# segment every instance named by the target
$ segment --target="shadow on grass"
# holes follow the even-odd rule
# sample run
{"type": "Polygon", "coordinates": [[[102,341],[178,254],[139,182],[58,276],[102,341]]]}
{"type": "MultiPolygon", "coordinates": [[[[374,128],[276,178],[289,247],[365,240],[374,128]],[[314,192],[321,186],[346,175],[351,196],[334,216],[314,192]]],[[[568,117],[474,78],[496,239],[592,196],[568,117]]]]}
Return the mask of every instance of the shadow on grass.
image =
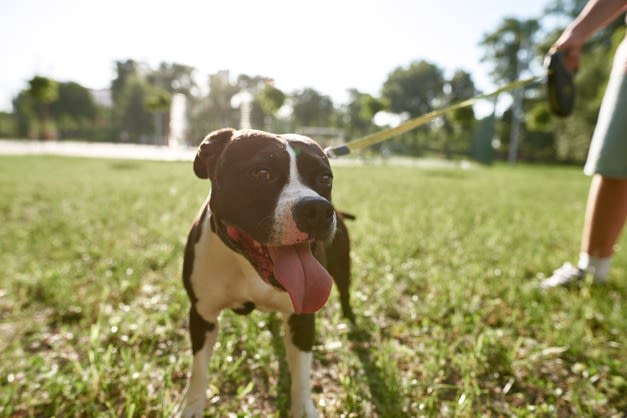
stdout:
{"type": "MultiPolygon", "coordinates": [[[[402,409],[401,394],[399,390],[399,382],[395,381],[380,368],[372,358],[371,351],[371,345],[374,340],[371,333],[360,327],[352,320],[353,330],[348,334],[352,349],[357,355],[366,378],[371,398],[378,416],[385,417],[403,418],[408,416],[402,409]]],[[[272,342],[273,348],[278,361],[279,376],[276,389],[277,397],[277,408],[280,418],[287,418],[289,409],[290,378],[288,366],[285,357],[285,351],[282,333],[282,321],[272,314],[269,320],[269,329],[273,337],[272,342]]]]}
{"type": "Polygon", "coordinates": [[[460,169],[425,169],[422,173],[423,176],[428,177],[446,179],[450,179],[467,180],[472,179],[467,170],[460,169]]]}
{"type": "Polygon", "coordinates": [[[283,322],[274,314],[270,314],[268,322],[268,326],[272,336],[272,343],[276,358],[277,358],[279,375],[276,388],[277,398],[277,410],[280,418],[287,418],[289,409],[290,378],[288,366],[286,360],[286,356],[282,333],[283,332],[282,328],[283,322]]]}
{"type": "Polygon", "coordinates": [[[109,163],[110,168],[114,170],[137,170],[142,168],[142,164],[138,162],[132,161],[116,161],[110,164],[109,163]]]}
{"type": "Polygon", "coordinates": [[[384,370],[373,361],[371,354],[371,345],[374,339],[370,332],[353,323],[354,328],[349,335],[349,339],[352,343],[352,347],[359,359],[365,376],[367,380],[372,402],[374,403],[375,409],[379,417],[397,417],[401,418],[408,416],[402,411],[401,393],[399,393],[399,382],[392,381],[393,377],[386,374],[384,370]]]}

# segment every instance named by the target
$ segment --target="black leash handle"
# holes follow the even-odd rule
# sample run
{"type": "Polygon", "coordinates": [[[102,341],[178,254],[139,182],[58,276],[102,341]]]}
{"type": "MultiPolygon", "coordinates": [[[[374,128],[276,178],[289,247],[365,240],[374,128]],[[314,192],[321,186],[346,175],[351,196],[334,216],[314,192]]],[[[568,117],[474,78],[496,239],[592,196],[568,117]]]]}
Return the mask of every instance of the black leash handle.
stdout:
{"type": "Polygon", "coordinates": [[[575,87],[573,74],[566,66],[564,59],[564,55],[562,51],[557,51],[548,56],[546,65],[547,71],[547,96],[550,108],[553,113],[560,117],[566,117],[570,115],[574,109],[575,99],[575,87]]]}

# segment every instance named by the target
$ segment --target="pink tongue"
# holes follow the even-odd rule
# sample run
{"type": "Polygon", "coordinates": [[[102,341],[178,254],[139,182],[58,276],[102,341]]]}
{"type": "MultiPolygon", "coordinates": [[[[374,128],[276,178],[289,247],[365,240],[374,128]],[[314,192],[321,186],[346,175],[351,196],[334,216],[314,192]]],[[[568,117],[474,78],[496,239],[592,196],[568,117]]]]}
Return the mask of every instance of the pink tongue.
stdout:
{"type": "Polygon", "coordinates": [[[319,310],[326,302],[330,294],[332,283],[332,278],[326,270],[314,257],[310,249],[310,243],[304,243],[291,246],[267,247],[274,264],[274,273],[275,277],[288,293],[296,313],[313,313],[319,310]]]}

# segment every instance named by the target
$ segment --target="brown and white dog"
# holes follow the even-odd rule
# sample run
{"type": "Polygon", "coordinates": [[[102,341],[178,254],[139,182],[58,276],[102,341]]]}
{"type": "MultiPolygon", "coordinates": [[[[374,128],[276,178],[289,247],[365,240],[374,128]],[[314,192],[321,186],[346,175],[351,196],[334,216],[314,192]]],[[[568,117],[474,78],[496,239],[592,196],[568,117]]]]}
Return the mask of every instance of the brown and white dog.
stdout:
{"type": "Polygon", "coordinates": [[[284,342],[291,379],[291,417],[317,417],[311,395],[310,370],[314,337],[314,315],[327,301],[334,280],[338,288],[344,316],[353,320],[349,299],[349,239],[342,215],[330,204],[333,176],[329,162],[320,146],[309,138],[298,135],[277,135],[261,131],[223,129],[210,133],[200,144],[193,166],[197,177],[211,180],[211,191],[191,229],[185,250],[183,269],[183,282],[191,302],[189,321],[193,360],[183,417],[201,417],[205,406],[208,377],[208,365],[218,333],[218,318],[222,310],[231,309],[240,314],[248,314],[254,309],[283,312],[285,318],[284,342]]]}

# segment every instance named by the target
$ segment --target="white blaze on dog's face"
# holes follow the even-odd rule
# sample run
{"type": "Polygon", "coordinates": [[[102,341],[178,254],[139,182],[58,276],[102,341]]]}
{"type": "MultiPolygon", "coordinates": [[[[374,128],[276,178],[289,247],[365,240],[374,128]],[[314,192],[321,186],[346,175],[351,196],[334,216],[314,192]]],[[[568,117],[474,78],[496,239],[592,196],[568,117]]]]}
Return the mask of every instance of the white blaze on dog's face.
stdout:
{"type": "Polygon", "coordinates": [[[209,137],[201,144],[195,164],[195,172],[203,178],[210,177],[212,184],[210,208],[217,225],[217,232],[225,243],[246,257],[265,281],[288,292],[297,313],[313,313],[325,304],[333,281],[329,274],[312,255],[311,246],[312,241],[330,241],[334,235],[337,222],[335,211],[331,203],[332,173],[328,159],[319,145],[307,137],[295,135],[276,135],[254,130],[220,132],[214,139],[209,137]]]}
{"type": "Polygon", "coordinates": [[[333,178],[328,161],[317,143],[305,136],[291,134],[279,136],[285,141],[287,152],[289,156],[289,174],[288,181],[281,192],[278,198],[274,215],[274,228],[269,240],[270,244],[276,243],[280,245],[294,244],[312,239],[331,240],[336,227],[335,212],[330,204],[330,194],[333,178]]]}

